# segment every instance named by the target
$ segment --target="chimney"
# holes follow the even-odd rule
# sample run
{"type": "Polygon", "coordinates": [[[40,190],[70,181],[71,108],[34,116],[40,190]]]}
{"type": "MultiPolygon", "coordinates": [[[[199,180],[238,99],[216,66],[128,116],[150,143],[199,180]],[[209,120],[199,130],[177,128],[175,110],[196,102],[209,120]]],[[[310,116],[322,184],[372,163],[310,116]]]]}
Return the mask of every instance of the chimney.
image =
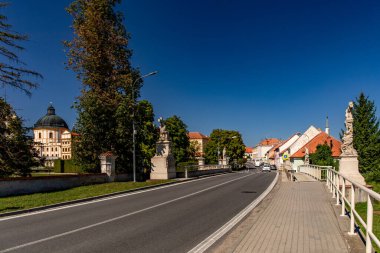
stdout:
{"type": "Polygon", "coordinates": [[[326,118],[326,124],[325,133],[330,136],[330,130],[328,122],[328,115],[326,118]]]}

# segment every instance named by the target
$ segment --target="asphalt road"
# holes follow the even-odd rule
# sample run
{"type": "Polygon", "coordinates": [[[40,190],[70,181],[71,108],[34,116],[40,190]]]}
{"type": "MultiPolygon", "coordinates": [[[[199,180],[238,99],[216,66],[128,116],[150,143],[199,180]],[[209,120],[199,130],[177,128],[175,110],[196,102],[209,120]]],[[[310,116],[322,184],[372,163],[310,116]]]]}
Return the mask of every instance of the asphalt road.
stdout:
{"type": "Polygon", "coordinates": [[[262,193],[268,187],[275,177],[275,172],[265,173],[255,169],[248,172],[226,174],[143,191],[131,193],[105,200],[82,204],[72,207],[14,218],[0,218],[0,253],[7,252],[66,252],[166,252],[187,252],[227,222],[262,193]]]}

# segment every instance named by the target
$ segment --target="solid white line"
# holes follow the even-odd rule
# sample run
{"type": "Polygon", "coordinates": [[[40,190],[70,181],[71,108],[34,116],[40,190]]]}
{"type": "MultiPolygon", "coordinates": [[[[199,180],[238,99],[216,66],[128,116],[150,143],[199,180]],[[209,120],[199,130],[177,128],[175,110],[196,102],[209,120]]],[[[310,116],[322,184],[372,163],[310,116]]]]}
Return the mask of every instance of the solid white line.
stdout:
{"type": "Polygon", "coordinates": [[[0,251],[0,253],[10,252],[16,250],[47,241],[68,235],[85,230],[98,226],[109,223],[115,221],[143,212],[162,206],[196,195],[204,192],[224,185],[235,181],[240,180],[252,175],[254,174],[249,174],[251,175],[247,175],[221,183],[193,193],[174,199],[155,205],[146,208],[130,213],[126,214],[110,219],[90,225],[55,235],[38,240],[13,247],[6,249],[0,251]]]}
{"type": "Polygon", "coordinates": [[[80,203],[72,204],[64,205],[66,206],[55,207],[43,210],[28,213],[17,215],[6,217],[0,218],[0,222],[13,219],[25,217],[50,212],[56,211],[69,208],[92,204],[96,203],[110,200],[120,198],[148,192],[162,189],[176,186],[188,183],[204,180],[221,176],[230,175],[228,174],[223,174],[212,177],[208,177],[202,178],[195,180],[186,181],[174,184],[166,185],[149,189],[122,194],[103,198],[80,203]]]}
{"type": "Polygon", "coordinates": [[[218,240],[223,236],[229,231],[249,213],[265,198],[274,187],[278,179],[278,171],[275,178],[269,187],[256,199],[244,209],[229,221],[199,244],[188,252],[189,253],[203,253],[218,240]]]}

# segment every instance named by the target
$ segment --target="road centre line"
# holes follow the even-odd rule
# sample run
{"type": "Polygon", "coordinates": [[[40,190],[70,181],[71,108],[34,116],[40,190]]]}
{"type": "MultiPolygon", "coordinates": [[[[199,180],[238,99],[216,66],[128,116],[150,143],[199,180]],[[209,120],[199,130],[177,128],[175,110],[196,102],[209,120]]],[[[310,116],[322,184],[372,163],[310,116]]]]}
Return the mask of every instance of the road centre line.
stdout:
{"type": "Polygon", "coordinates": [[[197,195],[204,192],[224,185],[253,175],[255,174],[250,174],[244,176],[221,183],[193,193],[174,199],[155,205],[146,208],[133,212],[126,214],[110,219],[90,225],[69,231],[41,239],[6,249],[0,251],[0,253],[4,253],[9,252],[30,246],[68,235],[95,227],[115,221],[134,215],[159,207],[187,198],[197,195]]]}
{"type": "Polygon", "coordinates": [[[6,217],[0,218],[0,222],[13,219],[19,218],[36,215],[60,210],[86,205],[92,204],[119,198],[140,194],[148,192],[167,188],[176,186],[193,182],[198,181],[204,180],[221,176],[230,175],[228,174],[222,174],[212,177],[208,177],[202,178],[195,180],[191,180],[173,184],[167,185],[162,186],[144,190],[139,191],[138,189],[134,192],[117,195],[94,200],[92,200],[80,203],[64,205],[64,206],[49,208],[45,210],[41,210],[33,212],[17,215],[6,217]]]}

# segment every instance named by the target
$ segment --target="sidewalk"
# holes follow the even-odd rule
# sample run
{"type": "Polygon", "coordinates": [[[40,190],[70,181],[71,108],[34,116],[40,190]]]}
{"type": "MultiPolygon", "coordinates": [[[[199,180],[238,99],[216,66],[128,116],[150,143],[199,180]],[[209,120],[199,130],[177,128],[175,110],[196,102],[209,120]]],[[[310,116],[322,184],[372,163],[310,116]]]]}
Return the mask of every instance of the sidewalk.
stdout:
{"type": "Polygon", "coordinates": [[[351,252],[343,232],[342,232],[333,208],[331,204],[331,195],[327,194],[323,183],[319,182],[290,182],[285,178],[275,188],[267,199],[254,210],[245,220],[220,242],[211,249],[210,252],[224,252],[247,253],[256,252],[260,253],[269,252],[297,252],[301,253],[314,252],[319,252],[344,253],[351,252]]]}

